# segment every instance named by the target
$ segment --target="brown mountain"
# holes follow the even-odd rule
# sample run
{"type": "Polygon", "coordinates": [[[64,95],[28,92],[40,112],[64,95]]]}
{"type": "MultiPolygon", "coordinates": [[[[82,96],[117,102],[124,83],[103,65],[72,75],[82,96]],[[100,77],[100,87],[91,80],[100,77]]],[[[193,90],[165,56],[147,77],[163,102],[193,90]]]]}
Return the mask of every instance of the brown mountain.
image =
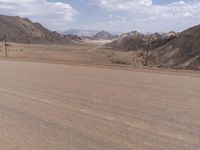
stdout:
{"type": "Polygon", "coordinates": [[[69,43],[71,42],[68,37],[67,39],[62,36],[58,33],[54,31],[54,32],[51,31],[47,29],[40,24],[38,23],[34,23],[30,20],[26,18],[15,17],[13,16],[8,16],[0,15],[0,41],[2,41],[4,37],[5,33],[7,37],[7,40],[11,42],[28,43],[63,43],[61,44],[69,43]]]}
{"type": "Polygon", "coordinates": [[[148,39],[150,36],[151,42],[150,40],[149,63],[148,61],[149,66],[158,66],[168,68],[177,68],[182,69],[180,68],[189,69],[200,69],[200,25],[199,25],[188,29],[180,33],[171,32],[163,34],[159,34],[157,33],[149,35],[145,35],[141,34],[140,33],[135,31],[130,33],[123,34],[119,39],[112,42],[106,45],[106,46],[110,46],[114,49],[116,50],[127,51],[133,51],[134,56],[134,60],[137,60],[136,64],[141,63],[139,64],[144,65],[146,60],[146,54],[148,39]]]}

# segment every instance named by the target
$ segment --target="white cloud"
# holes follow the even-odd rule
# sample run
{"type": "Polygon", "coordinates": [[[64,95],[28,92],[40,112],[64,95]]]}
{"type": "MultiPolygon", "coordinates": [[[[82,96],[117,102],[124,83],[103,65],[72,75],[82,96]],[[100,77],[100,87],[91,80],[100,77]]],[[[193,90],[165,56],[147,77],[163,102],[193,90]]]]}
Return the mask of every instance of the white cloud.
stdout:
{"type": "Polygon", "coordinates": [[[46,0],[0,0],[0,14],[11,15],[23,17],[27,17],[33,20],[41,23],[47,27],[51,29],[55,29],[60,30],[66,28],[66,24],[72,21],[77,12],[77,11],[72,8],[69,4],[60,2],[50,2],[46,0]]]}
{"type": "MultiPolygon", "coordinates": [[[[85,12],[79,13],[69,4],[61,2],[51,2],[47,0],[0,0],[0,14],[19,16],[23,17],[27,17],[34,21],[40,22],[47,27],[53,30],[62,31],[60,30],[65,30],[70,27],[75,28],[90,28],[96,30],[108,30],[123,31],[137,30],[145,32],[150,31],[150,32],[161,31],[168,31],[173,30],[180,31],[189,27],[200,23],[200,0],[177,0],[173,3],[162,5],[155,4],[153,0],[80,0],[76,3],[80,3],[80,7],[76,8],[81,8],[82,3],[89,2],[98,6],[101,11],[97,10],[94,14],[93,9],[85,12]],[[109,16],[106,19],[105,15],[109,16]],[[74,17],[78,14],[80,14],[76,17],[74,17]]],[[[90,9],[89,5],[87,9],[90,9]]]]}
{"type": "MultiPolygon", "coordinates": [[[[112,20],[112,24],[110,24],[110,28],[108,23],[105,23],[105,25],[109,30],[109,28],[113,29],[114,27],[116,30],[120,27],[124,29],[125,28],[131,30],[135,29],[143,31],[160,31],[179,30],[179,31],[189,27],[200,23],[200,1],[198,0],[182,1],[184,0],[177,1],[169,4],[163,5],[155,5],[152,0],[91,0],[91,1],[102,8],[106,10],[110,13],[115,14],[115,20],[112,20]],[[119,17],[122,17],[127,19],[119,19],[119,17]]],[[[101,24],[103,28],[104,25],[102,24],[101,24]]]]}
{"type": "Polygon", "coordinates": [[[103,7],[111,10],[127,10],[136,6],[148,6],[152,4],[152,0],[90,0],[94,3],[98,4],[103,7]]]}

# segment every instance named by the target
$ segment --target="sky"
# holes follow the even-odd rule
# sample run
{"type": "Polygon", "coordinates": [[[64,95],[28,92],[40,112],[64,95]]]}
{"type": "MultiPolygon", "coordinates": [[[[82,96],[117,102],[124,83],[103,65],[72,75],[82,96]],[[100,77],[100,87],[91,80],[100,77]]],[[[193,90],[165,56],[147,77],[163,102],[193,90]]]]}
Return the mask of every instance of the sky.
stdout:
{"type": "Polygon", "coordinates": [[[19,16],[24,18],[28,18],[35,22],[39,22],[49,29],[57,31],[65,31],[69,29],[79,29],[104,30],[112,32],[120,33],[125,32],[136,30],[142,32],[158,32],[181,31],[186,29],[192,26],[200,24],[200,0],[0,0],[0,14],[12,16],[19,16]]]}

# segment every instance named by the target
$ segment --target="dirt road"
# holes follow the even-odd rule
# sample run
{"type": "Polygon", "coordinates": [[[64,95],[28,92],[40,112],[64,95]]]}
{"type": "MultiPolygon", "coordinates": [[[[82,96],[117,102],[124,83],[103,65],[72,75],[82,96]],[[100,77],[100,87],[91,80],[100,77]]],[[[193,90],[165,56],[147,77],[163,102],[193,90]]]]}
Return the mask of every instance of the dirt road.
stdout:
{"type": "Polygon", "coordinates": [[[0,150],[80,150],[137,150],[200,150],[200,78],[196,75],[187,76],[174,74],[152,73],[137,71],[131,71],[90,67],[41,63],[6,61],[0,61],[0,150]]]}

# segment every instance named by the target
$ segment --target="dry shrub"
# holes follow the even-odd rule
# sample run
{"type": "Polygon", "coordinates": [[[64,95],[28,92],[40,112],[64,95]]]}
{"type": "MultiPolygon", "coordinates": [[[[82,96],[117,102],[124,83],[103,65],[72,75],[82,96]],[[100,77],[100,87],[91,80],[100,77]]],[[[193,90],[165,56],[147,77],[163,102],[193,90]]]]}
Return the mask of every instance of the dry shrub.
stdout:
{"type": "Polygon", "coordinates": [[[132,61],[131,56],[129,52],[114,52],[112,59],[112,63],[123,64],[127,64],[128,65],[132,64],[132,61]]]}

